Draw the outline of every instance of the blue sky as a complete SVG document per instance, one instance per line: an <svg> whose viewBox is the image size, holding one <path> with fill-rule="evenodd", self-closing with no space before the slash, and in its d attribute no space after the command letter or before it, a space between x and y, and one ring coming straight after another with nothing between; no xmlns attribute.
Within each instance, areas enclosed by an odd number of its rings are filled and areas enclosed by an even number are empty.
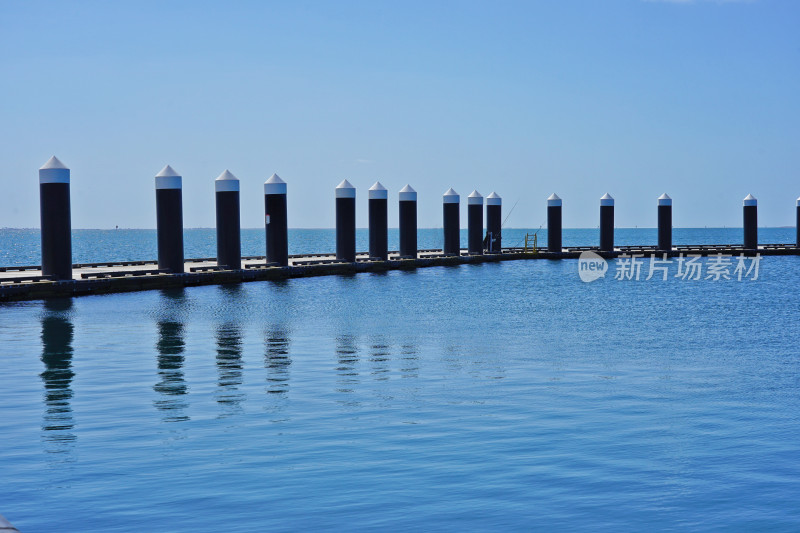
<svg viewBox="0 0 800 533"><path fill-rule="evenodd" d="M184 176L184 226L214 226L213 179L227 168L242 180L242 226L259 227L263 222L263 182L275 171L288 183L290 227L333 227L334 187L345 177L358 188L358 226L366 226L366 190L378 179L390 190L390 225L396 226L396 192L408 182L419 192L419 222L422 227L441 226L441 193L452 186L465 198L474 187L486 196L494 189L504 198L506 212L516 202L508 227L538 227L545 222L546 196L555 191L563 198L566 227L596 227L600 196L609 191L616 199L617 226L655 226L656 198L665 190L673 197L676 226L740 226L742 198L750 192L759 199L761 226L792 225L800 187L800 3L795 0L709 1L575 0L512 2L433 1L153 2L49 2L0 0L0 227L38 227L38 168L54 153L72 169L73 227L155 227L154 176L167 162Z"/></svg>

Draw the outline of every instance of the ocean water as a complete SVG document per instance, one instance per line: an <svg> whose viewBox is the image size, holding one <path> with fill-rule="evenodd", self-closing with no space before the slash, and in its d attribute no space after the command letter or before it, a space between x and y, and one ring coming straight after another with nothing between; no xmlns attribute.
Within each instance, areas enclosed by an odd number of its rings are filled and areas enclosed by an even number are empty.
<svg viewBox="0 0 800 533"><path fill-rule="evenodd" d="M72 231L73 263L153 260L157 258L157 235L155 230L128 229L110 230L81 229ZM37 265L41 263L40 233L38 229L14 229L0 228L0 266ZM335 229L289 229L289 254L335 253ZM692 244L741 244L743 237L741 228L674 228L673 241L675 245ZM216 229L196 228L184 230L185 258L216 257ZM653 228L616 228L615 233L615 245L657 245L657 230ZM264 255L266 247L264 229L243 229L241 235L243 256ZM537 234L538 246L547 246L547 229L503 229L503 247L524 246L526 234ZM565 229L563 233L563 246L586 246L599 244L599 229ZM759 243L795 243L797 231L793 228L759 228ZM418 248L423 249L442 249L443 235L441 227L418 230ZM368 229L357 229L357 251L368 251ZM390 228L388 234L389 250L399 249L399 236L397 228ZM467 230L461 229L461 247L467 248Z"/></svg>
<svg viewBox="0 0 800 533"><path fill-rule="evenodd" d="M756 277L689 280L675 276L675 264L666 279L580 281L576 261L523 261L192 288L0 305L0 512L22 531L68 531L521 530L740 530L797 531L800 527L800 303L800 257L764 257ZM124 250L103 248L107 254L143 254L135 234ZM791 242L791 230L776 230L761 241ZM205 251L209 245L191 242L186 247ZM328 234L308 237L325 243ZM97 247L93 260L106 260Z"/></svg>

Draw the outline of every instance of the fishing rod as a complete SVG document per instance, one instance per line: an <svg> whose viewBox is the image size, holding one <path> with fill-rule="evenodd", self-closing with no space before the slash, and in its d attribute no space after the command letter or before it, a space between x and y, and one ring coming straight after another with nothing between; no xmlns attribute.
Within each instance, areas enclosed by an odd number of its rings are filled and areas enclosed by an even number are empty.
<svg viewBox="0 0 800 533"><path fill-rule="evenodd" d="M505 218L502 224L501 223L501 228L503 227L512 213L514 209L519 202L520 199L518 198L514 205L512 207L508 214Z"/></svg>

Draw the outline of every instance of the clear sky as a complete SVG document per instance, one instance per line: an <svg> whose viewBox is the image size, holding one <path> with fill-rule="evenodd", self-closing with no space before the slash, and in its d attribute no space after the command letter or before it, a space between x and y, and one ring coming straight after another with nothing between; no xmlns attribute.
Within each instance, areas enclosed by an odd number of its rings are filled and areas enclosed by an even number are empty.
<svg viewBox="0 0 800 533"><path fill-rule="evenodd" d="M795 200L800 194L800 0L710 1L577 0L507 1L190 1L0 1L0 227L39 227L37 169L54 153L72 169L73 228L155 227L154 175L167 163L183 175L185 227L214 226L214 178L228 168L242 181L242 226L263 226L263 182L275 171L288 183L290 227L333 227L335 186L345 177L358 188L358 226L366 226L367 189L378 179L390 190L390 226L396 226L398 190L408 182L419 192L419 226L441 227L441 195L451 186L461 194L464 219L467 195L476 187L484 196L495 190L503 197L505 212L518 202L506 225L537 228L545 222L546 197L555 191L563 198L565 227L597 227L600 196L609 191L615 198L617 226L656 226L656 199L663 191L673 196L675 226L741 226L741 199L750 192L758 198L760 226L794 225Z"/></svg>

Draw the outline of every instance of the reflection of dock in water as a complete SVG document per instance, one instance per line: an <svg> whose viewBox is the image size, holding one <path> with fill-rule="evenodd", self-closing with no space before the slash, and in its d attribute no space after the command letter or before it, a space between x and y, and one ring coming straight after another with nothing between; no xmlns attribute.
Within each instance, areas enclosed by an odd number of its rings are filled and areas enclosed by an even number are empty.
<svg viewBox="0 0 800 533"><path fill-rule="evenodd" d="M371 372L375 379L381 381L389 379L390 367L389 363L390 359L390 346L387 339L380 337L376 337L371 341L370 348L369 358L372 369Z"/></svg>
<svg viewBox="0 0 800 533"><path fill-rule="evenodd" d="M68 443L75 440L76 436L72 432L74 424L70 402L73 396L71 386L74 375L72 366L74 327L69 314L72 308L72 301L68 299L47 300L44 306L45 312L41 319L42 361L46 369L40 374L44 387L44 395L45 411L42 426L44 441L55 443ZM52 452L65 451L60 449L51 449Z"/></svg>
<svg viewBox="0 0 800 533"><path fill-rule="evenodd" d="M403 344L400 349L400 360L401 366L400 370L402 378L418 378L419 372L419 362L418 349L415 344Z"/></svg>
<svg viewBox="0 0 800 533"><path fill-rule="evenodd" d="M336 341L336 352L338 365L336 369L338 376L337 381L339 385L338 392L352 393L354 385L359 383L359 374L357 367L359 361L358 354L357 338L353 335L347 334L337 336Z"/></svg>
<svg viewBox="0 0 800 533"><path fill-rule="evenodd" d="M188 405L185 399L188 389L184 378L183 369L185 345L184 334L184 324L173 315L161 318L157 323L158 335L156 345L158 374L161 380L152 387L160 396L153 402L157 409L164 412L166 421L180 421L190 419L182 412ZM177 291L162 291L165 306L169 310L176 305L180 306L185 302L184 290Z"/></svg>
<svg viewBox="0 0 800 533"><path fill-rule="evenodd" d="M291 364L291 360L289 356L289 347L290 343L288 335L285 329L281 328L267 332L265 340L265 367L267 371L268 393L277 394L287 394L289 387L289 371Z"/></svg>
<svg viewBox="0 0 800 533"><path fill-rule="evenodd" d="M218 386L216 396L217 402L230 413L239 411L241 402L245 399L245 394L238 389L243 382L242 341L241 328L231 323L219 325L216 332L217 353L216 362L218 374Z"/></svg>

